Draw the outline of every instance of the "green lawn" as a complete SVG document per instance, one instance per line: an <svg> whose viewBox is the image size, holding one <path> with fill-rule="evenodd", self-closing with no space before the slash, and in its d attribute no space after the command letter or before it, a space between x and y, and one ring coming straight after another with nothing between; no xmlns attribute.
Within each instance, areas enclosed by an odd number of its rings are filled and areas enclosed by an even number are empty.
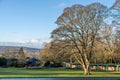
<svg viewBox="0 0 120 80"><path fill-rule="evenodd" d="M32 69L18 68L0 68L0 78L5 78L18 77L22 77L20 78L25 77L119 77L120 75L120 73L118 72L93 72L92 70L91 75L86 75L88 76L84 75L83 76L83 71L77 70L64 69L60 68L56 69L58 68L50 68L44 69L46 68L42 69Z"/></svg>

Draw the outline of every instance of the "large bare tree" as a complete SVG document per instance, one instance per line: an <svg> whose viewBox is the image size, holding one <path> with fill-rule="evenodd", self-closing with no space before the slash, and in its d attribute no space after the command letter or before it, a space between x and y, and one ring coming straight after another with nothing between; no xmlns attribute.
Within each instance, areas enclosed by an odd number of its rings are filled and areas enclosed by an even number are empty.
<svg viewBox="0 0 120 80"><path fill-rule="evenodd" d="M93 53L94 42L98 34L99 30L100 30L106 16L107 7L99 3L94 3L87 6L78 5L74 5L71 7L65 8L65 9L61 16L59 16L56 22L56 23L58 26L59 27L52 32L52 36L53 40L57 40L63 42L64 40L65 47L67 47L71 46L71 51L76 60L83 66L85 76L90 74L89 66L90 67L91 60Z"/></svg>
<svg viewBox="0 0 120 80"><path fill-rule="evenodd" d="M115 42L116 50L115 48L115 53L117 53L117 59L119 59L118 61L120 61L119 55L120 55L119 52L120 54L120 0L116 0L112 7L111 6L109 13L110 11L110 16L112 19L112 24L113 24L115 28L114 29L114 34L116 35L114 35L116 38Z"/></svg>

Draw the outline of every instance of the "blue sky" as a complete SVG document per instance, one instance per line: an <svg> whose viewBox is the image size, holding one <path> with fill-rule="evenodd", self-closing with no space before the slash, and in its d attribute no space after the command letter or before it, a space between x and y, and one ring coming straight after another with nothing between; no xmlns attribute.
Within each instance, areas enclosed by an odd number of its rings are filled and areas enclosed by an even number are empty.
<svg viewBox="0 0 120 80"><path fill-rule="evenodd" d="M72 6L74 4L78 4L87 5L93 2L99 2L109 7L111 7L115 0L0 0L0 42L22 42L29 41L34 40L32 41L39 40L47 41L49 39L50 35L50 33L58 26L53 22L55 22L58 16L60 16L63 11L64 8L67 7Z"/></svg>

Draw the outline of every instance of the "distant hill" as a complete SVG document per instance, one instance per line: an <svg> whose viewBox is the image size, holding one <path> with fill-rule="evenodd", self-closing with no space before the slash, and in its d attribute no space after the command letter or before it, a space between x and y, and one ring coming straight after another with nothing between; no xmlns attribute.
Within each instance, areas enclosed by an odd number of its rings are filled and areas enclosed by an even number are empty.
<svg viewBox="0 0 120 80"><path fill-rule="evenodd" d="M36 48L24 47L22 48L24 48L24 52L27 53L38 53L41 49ZM4 49L12 49L19 50L21 48L18 46L0 46L0 53L4 51L6 50Z"/></svg>

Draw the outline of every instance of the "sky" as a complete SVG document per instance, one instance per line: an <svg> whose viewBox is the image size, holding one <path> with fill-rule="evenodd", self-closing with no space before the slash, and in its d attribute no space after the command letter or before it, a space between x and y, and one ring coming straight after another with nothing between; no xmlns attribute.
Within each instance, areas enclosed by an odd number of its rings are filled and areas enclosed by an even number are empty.
<svg viewBox="0 0 120 80"><path fill-rule="evenodd" d="M50 34L57 26L55 23L55 22L57 19L62 13L64 9L64 8L69 7L75 4L81 4L85 6L94 2L99 2L106 6L111 7L115 1L116 0L0 0L0 43L4 42L8 42L17 43L17 42L22 43L36 43L37 45L42 42L46 42L50 41ZM4 45L5 44L0 44L0 45ZM39 47L38 45L37 47Z"/></svg>

